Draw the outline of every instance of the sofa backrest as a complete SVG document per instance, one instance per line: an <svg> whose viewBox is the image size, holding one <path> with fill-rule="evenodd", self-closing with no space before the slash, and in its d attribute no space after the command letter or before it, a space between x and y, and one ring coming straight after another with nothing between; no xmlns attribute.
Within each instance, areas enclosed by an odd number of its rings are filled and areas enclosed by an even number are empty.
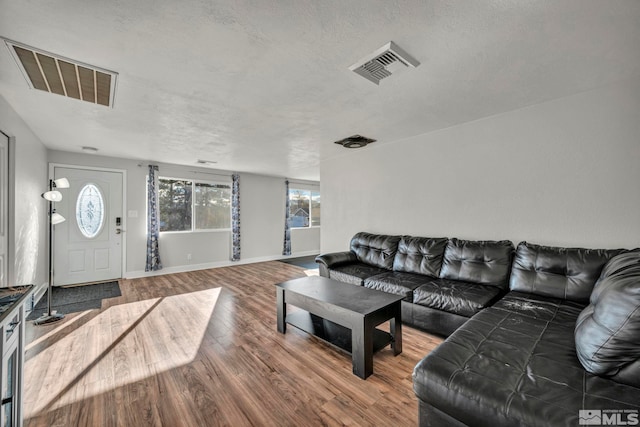
<svg viewBox="0 0 640 427"><path fill-rule="evenodd" d="M575 331L576 353L584 368L590 373L608 377L616 381L640 388L640 250L634 250L615 256L605 265L590 297L590 305L585 308L577 319Z"/></svg>
<svg viewBox="0 0 640 427"><path fill-rule="evenodd" d="M442 264L444 252L448 239L446 238L431 238L423 237L403 236L398 245L398 250L393 263L393 270L396 271L413 273L431 276L437 278L439 275Z"/></svg>
<svg viewBox="0 0 640 427"><path fill-rule="evenodd" d="M386 269L391 270L393 266L394 258L396 254L401 236L380 235L363 232L358 232L352 239L350 245L350 250L355 253L359 261L367 264Z"/></svg>
<svg viewBox="0 0 640 427"><path fill-rule="evenodd" d="M586 304L604 265L613 257L625 251L621 249L615 250L572 248L550 247L521 242L517 248L511 272L510 285L510 290L564 299Z"/></svg>
<svg viewBox="0 0 640 427"><path fill-rule="evenodd" d="M507 289L509 275L514 249L513 243L509 241L481 241L461 240L453 238L447 242L444 254L442 267L440 273L440 278L497 286L505 290Z"/></svg>

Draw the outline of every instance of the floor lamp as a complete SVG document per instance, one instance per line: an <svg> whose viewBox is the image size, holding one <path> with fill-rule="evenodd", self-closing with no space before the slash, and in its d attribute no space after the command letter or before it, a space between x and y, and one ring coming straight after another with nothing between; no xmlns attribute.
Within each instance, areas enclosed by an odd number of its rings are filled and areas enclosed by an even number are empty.
<svg viewBox="0 0 640 427"><path fill-rule="evenodd" d="M65 178L61 178L54 180L49 180L49 190L41 195L48 203L48 220L49 224L48 245L49 269L49 277L47 294L48 296L48 311L35 320L34 324L39 325L52 323L63 319L65 315L58 313L52 313L52 300L53 278L53 235L54 225L65 221L64 217L56 212L53 206L54 202L58 202L62 200L62 194L56 189L69 188L69 181Z"/></svg>

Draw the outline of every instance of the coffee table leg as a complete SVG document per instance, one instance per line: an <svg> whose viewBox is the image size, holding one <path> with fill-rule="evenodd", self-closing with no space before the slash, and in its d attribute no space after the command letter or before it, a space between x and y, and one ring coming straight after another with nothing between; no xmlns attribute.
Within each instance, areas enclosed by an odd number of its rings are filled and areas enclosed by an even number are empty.
<svg viewBox="0 0 640 427"><path fill-rule="evenodd" d="M284 295L285 292L283 288L276 287L277 299L277 328L278 332L282 333L286 333L286 324L285 320L286 316L286 305Z"/></svg>
<svg viewBox="0 0 640 427"><path fill-rule="evenodd" d="M363 379L365 379L373 373L373 327L369 325L366 318L363 318L361 323L352 329L352 359L353 373Z"/></svg>
<svg viewBox="0 0 640 427"><path fill-rule="evenodd" d="M402 351L402 331L401 308L401 302L398 302L395 306L395 313L394 317L390 321L390 333L392 337L391 347L394 353L394 356L400 354Z"/></svg>

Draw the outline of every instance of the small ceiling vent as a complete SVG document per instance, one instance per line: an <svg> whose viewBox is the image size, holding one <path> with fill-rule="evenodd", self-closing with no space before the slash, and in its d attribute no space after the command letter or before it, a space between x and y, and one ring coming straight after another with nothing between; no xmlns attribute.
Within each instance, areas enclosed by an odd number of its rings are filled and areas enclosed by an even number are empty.
<svg viewBox="0 0 640 427"><path fill-rule="evenodd" d="M414 68L421 64L400 48L394 42L389 42L374 52L349 67L349 69L360 75L370 81L378 85L381 80L404 68L410 67Z"/></svg>
<svg viewBox="0 0 640 427"><path fill-rule="evenodd" d="M40 90L104 106L113 107L116 83L117 73L86 64L56 55L12 41L4 40L31 88Z"/></svg>
<svg viewBox="0 0 640 427"><path fill-rule="evenodd" d="M346 148L360 148L365 146L377 140L358 135L357 134L346 138L339 141L335 141L335 144L339 144Z"/></svg>

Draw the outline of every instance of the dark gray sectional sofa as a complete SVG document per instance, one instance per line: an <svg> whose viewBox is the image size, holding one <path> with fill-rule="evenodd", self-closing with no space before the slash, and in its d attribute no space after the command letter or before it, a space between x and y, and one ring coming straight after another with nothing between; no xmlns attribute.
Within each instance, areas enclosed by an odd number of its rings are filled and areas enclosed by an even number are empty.
<svg viewBox="0 0 640 427"><path fill-rule="evenodd" d="M318 256L322 275L406 296L403 306L403 322L449 337L416 366L413 373L414 391L419 400L420 426L566 426L591 425L638 425L640 418L640 250L603 250L549 247L521 242L515 251L509 242L486 242L375 235L360 232L352 239L350 252Z"/></svg>

